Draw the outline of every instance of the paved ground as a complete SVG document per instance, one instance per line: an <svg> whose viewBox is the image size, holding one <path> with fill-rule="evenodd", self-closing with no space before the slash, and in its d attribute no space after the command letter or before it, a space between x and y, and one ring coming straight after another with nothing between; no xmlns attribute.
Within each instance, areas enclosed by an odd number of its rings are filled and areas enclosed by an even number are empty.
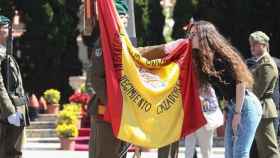
<svg viewBox="0 0 280 158"><path fill-rule="evenodd" d="M39 158L37 157L44 158L51 158L49 157L56 158L88 158L87 156L87 152L78 152L60 151L26 151L23 158ZM157 158L157 154L155 153L143 153L142 158ZM220 155L216 154L211 157L215 158L224 158L224 156L219 154ZM179 158L184 158L184 154L182 153L180 153L179 156ZM127 157L128 158L132 158L132 153L129 153ZM200 154L198 158L201 158Z"/></svg>
<svg viewBox="0 0 280 158"><path fill-rule="evenodd" d="M59 144L57 143L27 143L24 148L23 158L70 158L88 158L88 153L86 152L66 151L59 150ZM214 148L213 155L213 157L211 158L224 158L224 149L222 148ZM157 153L155 149L154 151L148 152L143 153L142 156L144 158L157 158ZM184 147L180 148L179 158L184 158ZM129 153L127 157L128 158L132 158L133 153ZM200 158L201 158L200 154L199 157ZM199 148L198 151L199 153Z"/></svg>
<svg viewBox="0 0 280 158"><path fill-rule="evenodd" d="M51 158L49 157L54 158L88 158L88 153L86 152L77 152L65 151L57 150L59 151L51 150L53 151L39 150L27 150L25 151L24 152L24 157L22 158ZM143 153L141 157L146 158L157 158L157 154L154 150L154 152L147 152ZM223 152L219 154L217 153L212 156L214 158L224 158ZM184 158L184 153L182 152L179 153L179 158ZM128 154L127 158L132 158L133 153L128 153ZM200 154L198 158L202 158Z"/></svg>

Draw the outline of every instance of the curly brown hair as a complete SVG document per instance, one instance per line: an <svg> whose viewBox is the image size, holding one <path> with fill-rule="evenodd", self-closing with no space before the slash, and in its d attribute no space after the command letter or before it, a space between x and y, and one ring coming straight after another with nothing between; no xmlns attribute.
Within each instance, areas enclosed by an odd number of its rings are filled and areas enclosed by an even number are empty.
<svg viewBox="0 0 280 158"><path fill-rule="evenodd" d="M233 76L236 81L245 83L247 88L251 88L254 82L252 75L249 70L247 66L243 60L239 52L220 34L215 26L211 23L207 21L195 21L192 26L197 30L196 32L199 39L199 49L193 55L197 68L198 73L201 83L205 83L207 76L212 76L221 78L222 71L216 71L214 64L214 55L217 55L228 62L233 71Z"/></svg>

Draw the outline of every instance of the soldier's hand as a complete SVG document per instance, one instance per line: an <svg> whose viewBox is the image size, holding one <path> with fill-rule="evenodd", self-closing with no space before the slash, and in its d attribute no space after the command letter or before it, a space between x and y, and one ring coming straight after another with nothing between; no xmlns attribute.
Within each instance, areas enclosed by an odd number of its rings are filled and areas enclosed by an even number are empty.
<svg viewBox="0 0 280 158"><path fill-rule="evenodd" d="M17 112L13 114L8 117L8 122L13 125L19 127L20 125L20 121L21 123L20 119L21 121L22 117L21 113Z"/></svg>

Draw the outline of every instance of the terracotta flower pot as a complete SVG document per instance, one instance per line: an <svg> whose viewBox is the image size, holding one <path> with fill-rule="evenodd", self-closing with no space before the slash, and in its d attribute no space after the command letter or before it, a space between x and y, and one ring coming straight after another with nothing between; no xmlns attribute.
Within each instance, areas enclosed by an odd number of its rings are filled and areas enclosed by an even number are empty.
<svg viewBox="0 0 280 158"><path fill-rule="evenodd" d="M223 125L221 126L216 129L217 135L219 137L224 137L225 133L225 125Z"/></svg>
<svg viewBox="0 0 280 158"><path fill-rule="evenodd" d="M74 138L61 138L63 137L60 138L61 148L63 150L69 150L74 151L75 149L75 142Z"/></svg>
<svg viewBox="0 0 280 158"><path fill-rule="evenodd" d="M47 110L47 103L45 99L43 98L45 97L40 97L39 102L39 104L40 108L39 106L40 112L41 113L45 113Z"/></svg>
<svg viewBox="0 0 280 158"><path fill-rule="evenodd" d="M58 114L59 110L59 104L48 104L47 107L47 113L50 114Z"/></svg>
<svg viewBox="0 0 280 158"><path fill-rule="evenodd" d="M77 127L79 130L81 127L82 119L82 115L79 114L78 116Z"/></svg>

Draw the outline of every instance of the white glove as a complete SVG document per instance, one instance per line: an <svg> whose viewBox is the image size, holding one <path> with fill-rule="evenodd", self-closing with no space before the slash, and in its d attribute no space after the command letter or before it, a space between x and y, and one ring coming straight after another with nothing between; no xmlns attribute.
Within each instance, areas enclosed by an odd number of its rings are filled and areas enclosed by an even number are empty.
<svg viewBox="0 0 280 158"><path fill-rule="evenodd" d="M21 113L17 112L9 116L8 117L8 122L13 125L19 127L20 125L20 121L22 118L22 117Z"/></svg>

